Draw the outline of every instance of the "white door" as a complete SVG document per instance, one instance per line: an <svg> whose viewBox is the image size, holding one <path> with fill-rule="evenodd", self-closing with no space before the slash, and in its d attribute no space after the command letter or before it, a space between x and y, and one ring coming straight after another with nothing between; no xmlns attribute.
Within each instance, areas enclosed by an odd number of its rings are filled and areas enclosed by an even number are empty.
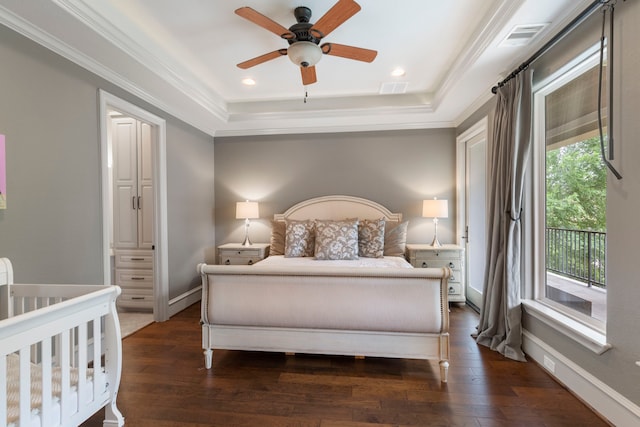
<svg viewBox="0 0 640 427"><path fill-rule="evenodd" d="M457 225L458 244L465 248L465 272L466 276L465 289L467 302L479 308L481 307L485 266L486 242L486 231L487 137L488 119L484 118L457 138L457 201L458 211L456 215Z"/></svg>
<svg viewBox="0 0 640 427"><path fill-rule="evenodd" d="M139 248L148 249L152 249L154 244L153 210L154 204L152 145L152 127L148 124L143 122L139 122L138 155L138 201L137 205L138 211L138 242Z"/></svg>
<svg viewBox="0 0 640 427"><path fill-rule="evenodd" d="M113 248L137 248L138 242L137 198L138 194L137 149L137 131L136 120L129 118L115 118L111 120L112 126L112 144L114 163L113 180L113 193L114 213L113 222L114 237Z"/></svg>
<svg viewBox="0 0 640 427"><path fill-rule="evenodd" d="M477 307L481 307L486 258L486 180L487 142L485 134L478 134L466 142L467 171L466 212L466 243L467 269L466 294L469 301Z"/></svg>

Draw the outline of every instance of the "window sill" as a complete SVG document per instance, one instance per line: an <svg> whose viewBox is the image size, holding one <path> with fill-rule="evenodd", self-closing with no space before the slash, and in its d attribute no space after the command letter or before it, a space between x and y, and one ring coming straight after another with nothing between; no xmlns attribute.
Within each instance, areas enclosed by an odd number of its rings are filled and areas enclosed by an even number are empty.
<svg viewBox="0 0 640 427"><path fill-rule="evenodd" d="M544 323L590 350L599 355L612 348L611 344L606 342L606 335L565 315L535 300L523 300L522 304L528 314Z"/></svg>

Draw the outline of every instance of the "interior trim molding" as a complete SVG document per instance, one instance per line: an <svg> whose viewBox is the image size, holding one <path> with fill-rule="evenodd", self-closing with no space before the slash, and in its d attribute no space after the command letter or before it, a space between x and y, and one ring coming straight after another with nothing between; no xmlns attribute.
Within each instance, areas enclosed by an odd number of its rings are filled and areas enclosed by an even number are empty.
<svg viewBox="0 0 640 427"><path fill-rule="evenodd" d="M466 45L463 51L458 55L456 60L453 65L440 84L438 89L435 93L433 102L435 109L459 79L460 75L474 64L496 38L502 28L513 16L523 4L525 0L503 0L490 11L482 22L481 29L469 38L471 42Z"/></svg>
<svg viewBox="0 0 640 427"><path fill-rule="evenodd" d="M82 0L52 0L55 4L90 28L126 54L135 59L149 70L180 91L195 101L221 120L228 121L226 104L219 95L201 85L189 84L183 76L192 74L187 70L176 63L163 60L139 44L137 40L121 31L94 10L89 2ZM190 81L199 81L194 78Z"/></svg>
<svg viewBox="0 0 640 427"><path fill-rule="evenodd" d="M613 425L625 426L640 425L640 407L619 393L550 346L527 330L523 330L523 351L545 370L544 357L550 358L555 364L554 372L547 372L566 387L575 395Z"/></svg>
<svg viewBox="0 0 640 427"><path fill-rule="evenodd" d="M174 298L169 301L169 317L172 317L176 314L180 312L201 300L201 296L202 284Z"/></svg>
<svg viewBox="0 0 640 427"><path fill-rule="evenodd" d="M167 179L166 156L166 121L131 103L100 89L99 94L99 108L101 171L103 246L104 272L104 281L107 285L111 284L110 244L109 210L111 206L108 199L110 181L108 175L108 126L107 119L109 107L151 124L154 128L156 134L152 150L153 164L154 220L154 277L153 281L154 297L154 321L167 321L169 317L169 284L168 261Z"/></svg>

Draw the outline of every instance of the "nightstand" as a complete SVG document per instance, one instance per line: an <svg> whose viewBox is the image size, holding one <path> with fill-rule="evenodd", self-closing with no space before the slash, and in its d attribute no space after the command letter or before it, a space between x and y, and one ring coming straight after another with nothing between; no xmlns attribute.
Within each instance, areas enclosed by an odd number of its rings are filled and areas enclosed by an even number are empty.
<svg viewBox="0 0 640 427"><path fill-rule="evenodd" d="M446 244L439 247L435 247L425 244L406 244L406 255L407 259L415 268L442 267L449 267L452 271L451 275L448 280L448 298L449 302L466 302L465 292L464 267L464 248L456 245Z"/></svg>
<svg viewBox="0 0 640 427"><path fill-rule="evenodd" d="M262 243L256 243L249 246L244 246L240 243L231 243L218 246L218 264L227 265L252 265L267 257L269 253L270 244Z"/></svg>

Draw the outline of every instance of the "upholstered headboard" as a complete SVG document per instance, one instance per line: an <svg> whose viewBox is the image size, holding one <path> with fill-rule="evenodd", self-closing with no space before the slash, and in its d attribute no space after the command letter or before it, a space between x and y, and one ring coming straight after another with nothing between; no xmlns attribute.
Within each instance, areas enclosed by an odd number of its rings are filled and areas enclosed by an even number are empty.
<svg viewBox="0 0 640 427"><path fill-rule="evenodd" d="M370 219L378 219L383 218L389 221L395 221L400 222L402 219L402 213L393 213L383 206L373 201L357 197L341 195L333 195L331 196L325 196L309 199L296 204L283 213L274 215L274 219L281 221L288 219L302 220L311 219L330 219L341 220L347 218Z"/></svg>

